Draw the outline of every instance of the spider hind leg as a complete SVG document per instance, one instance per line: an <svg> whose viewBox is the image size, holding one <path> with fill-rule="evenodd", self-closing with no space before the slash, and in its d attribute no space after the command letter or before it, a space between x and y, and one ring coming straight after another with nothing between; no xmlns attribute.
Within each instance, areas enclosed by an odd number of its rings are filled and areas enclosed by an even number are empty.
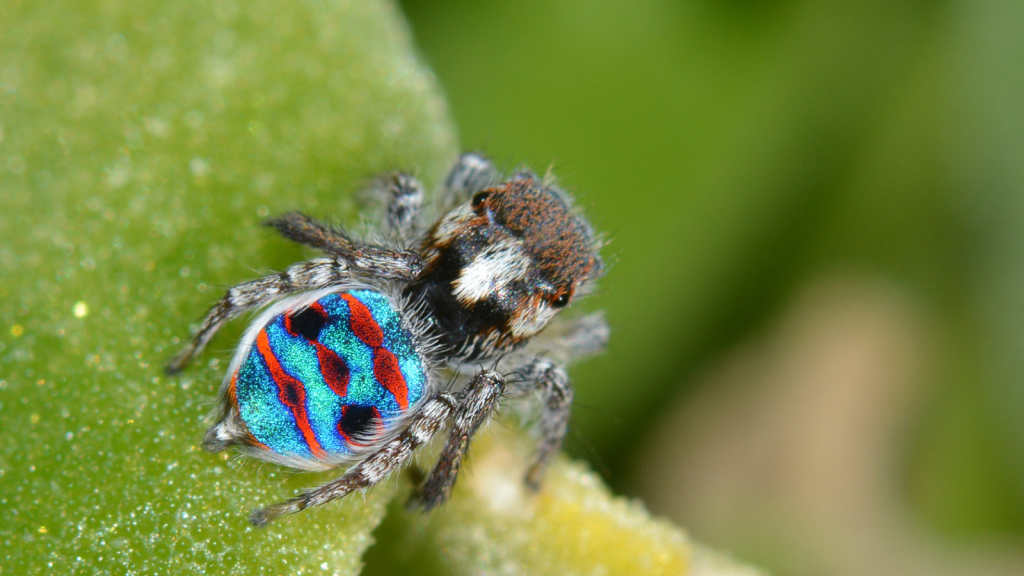
<svg viewBox="0 0 1024 576"><path fill-rule="evenodd" d="M255 526L262 526L283 515L291 514L341 498L356 490L374 485L405 464L417 448L429 441L446 422L457 407L456 400L449 393L441 392L423 404L414 415L408 425L399 435L388 441L350 469L341 477L283 502L255 510L249 518Z"/></svg>

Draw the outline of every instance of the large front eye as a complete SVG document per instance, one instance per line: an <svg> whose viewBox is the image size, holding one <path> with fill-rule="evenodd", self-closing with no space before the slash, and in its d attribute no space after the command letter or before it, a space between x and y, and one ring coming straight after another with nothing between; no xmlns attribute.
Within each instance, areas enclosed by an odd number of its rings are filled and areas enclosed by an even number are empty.
<svg viewBox="0 0 1024 576"><path fill-rule="evenodd" d="M489 197L490 193L489 191L482 191L474 195L471 200L471 207L475 209L479 208L486 200Z"/></svg>
<svg viewBox="0 0 1024 576"><path fill-rule="evenodd" d="M558 295L550 302L551 306L557 309L564 308L569 302L571 295L569 292L563 292Z"/></svg>

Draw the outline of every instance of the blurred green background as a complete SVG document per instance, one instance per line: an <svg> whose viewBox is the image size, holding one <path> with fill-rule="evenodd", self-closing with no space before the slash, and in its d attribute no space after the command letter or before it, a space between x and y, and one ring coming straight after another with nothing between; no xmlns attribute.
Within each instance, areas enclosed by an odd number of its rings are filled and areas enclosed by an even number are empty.
<svg viewBox="0 0 1024 576"><path fill-rule="evenodd" d="M911 1L611 0L405 1L403 5L422 54L445 88L463 147L483 149L500 163L552 167L611 241L605 253L614 262L601 290L586 306L607 309L614 335L607 355L576 368L577 404L568 451L592 462L618 491L643 497L652 509L691 529L695 536L783 573L1020 573L1024 517L1024 4L1010 0Z"/></svg>

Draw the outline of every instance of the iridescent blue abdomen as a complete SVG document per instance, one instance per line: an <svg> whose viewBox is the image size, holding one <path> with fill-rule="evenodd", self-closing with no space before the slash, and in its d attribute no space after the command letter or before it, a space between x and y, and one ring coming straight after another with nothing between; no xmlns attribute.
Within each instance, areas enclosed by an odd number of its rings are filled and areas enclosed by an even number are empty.
<svg viewBox="0 0 1024 576"><path fill-rule="evenodd" d="M385 295L371 290L353 290L323 296L308 306L287 311L272 318L257 334L231 381L229 396L256 445L280 454L321 459L334 455L350 455L367 441L380 436L391 421L408 411L421 397L427 381L422 359L414 346L411 334L403 328L399 314Z"/></svg>

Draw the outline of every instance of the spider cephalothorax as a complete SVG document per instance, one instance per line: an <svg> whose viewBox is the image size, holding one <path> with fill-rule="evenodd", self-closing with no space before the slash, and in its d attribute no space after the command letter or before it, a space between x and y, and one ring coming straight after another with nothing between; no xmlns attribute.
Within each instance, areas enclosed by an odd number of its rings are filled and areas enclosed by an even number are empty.
<svg viewBox="0 0 1024 576"><path fill-rule="evenodd" d="M554 185L524 170L503 181L491 163L478 154L465 154L454 167L439 198L449 207L435 223L425 226L418 221L424 192L416 179L400 173L383 180L375 190L388 203L379 232L402 245L397 248L353 241L344 231L328 227L296 212L268 222L289 239L323 250L327 256L296 264L279 273L235 286L210 311L185 349L167 367L173 373L183 368L225 322L247 310L267 307L244 334L221 386L221 403L203 446L215 452L234 445L254 457L301 469L348 468L341 477L281 504L256 511L251 519L257 524L370 487L406 462L414 450L450 423L451 429L438 463L422 485L419 500L426 509L446 501L472 436L506 398L527 400L539 413L537 455L525 479L535 487L549 458L560 447L567 425L573 392L564 368L571 359L601 350L609 332L599 313L565 323L552 339L540 332L602 272L598 241L588 223L572 209L570 197ZM488 370L472 361L491 359Z"/></svg>
<svg viewBox="0 0 1024 576"><path fill-rule="evenodd" d="M602 264L596 252L597 243L588 224L571 211L568 197L558 189L545 185L531 173L523 173L506 182L477 192L470 200L447 213L429 231L421 247L427 264L425 270L406 290L407 295L423 300L434 314L439 340L464 359L474 359L499 353L521 343L541 330L571 299L580 286L600 275Z"/></svg>

